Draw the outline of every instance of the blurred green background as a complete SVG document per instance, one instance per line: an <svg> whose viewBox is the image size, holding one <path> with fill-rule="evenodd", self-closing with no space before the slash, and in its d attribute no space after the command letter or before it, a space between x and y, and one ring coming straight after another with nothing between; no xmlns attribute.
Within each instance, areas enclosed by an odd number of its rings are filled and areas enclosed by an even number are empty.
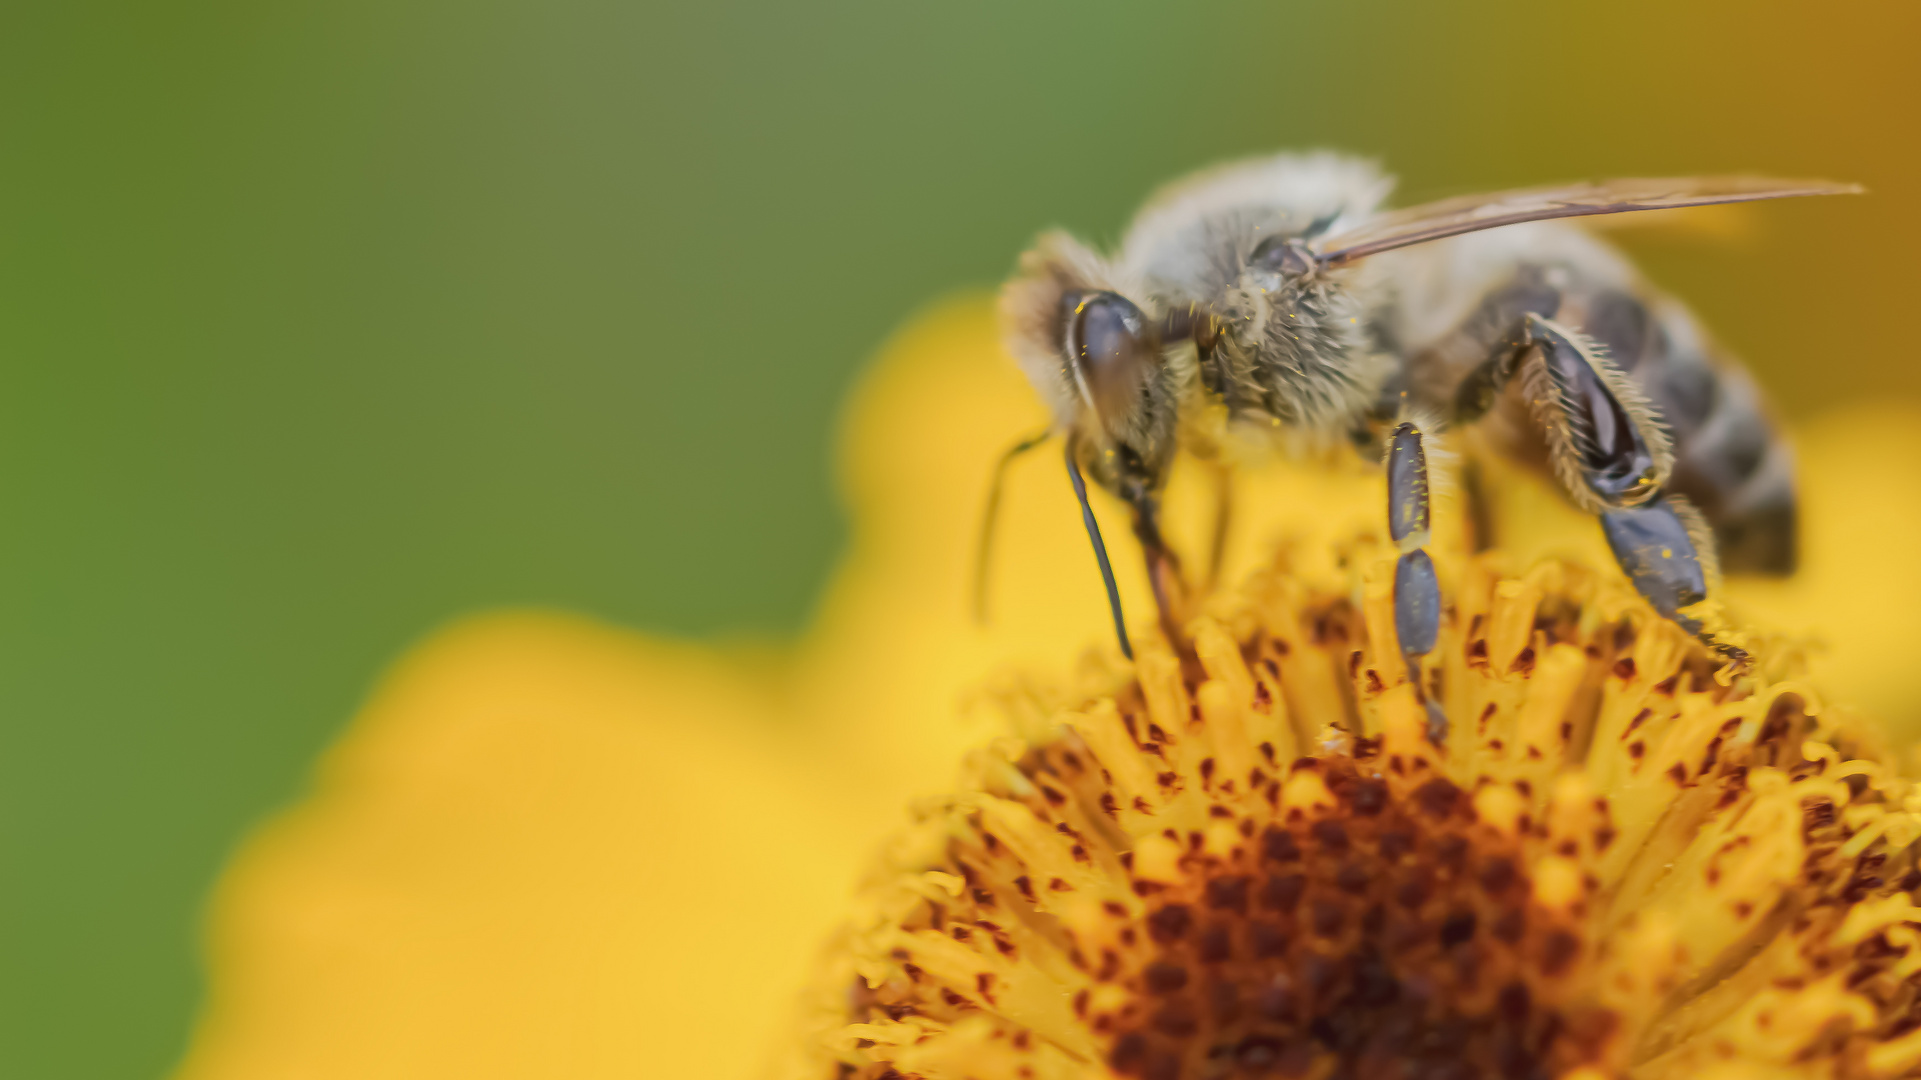
<svg viewBox="0 0 1921 1080"><path fill-rule="evenodd" d="M1035 230L1056 222L1108 238L1151 185L1210 159L1279 147L1333 145L1380 156L1403 176L1406 198L1591 175L1740 169L1863 180L1872 198L1770 208L1764 234L1733 246L1630 239L1658 279L1692 299L1797 416L1864 394L1921 395L1911 329L1921 215L1914 5L1433 5L1416 3L1111 5L719 2L679 8L588 0L300 0L291 3L11 4L0 18L0 917L0 1076L154 1077L179 1056L198 997L197 914L223 859L250 824L299 793L306 770L390 659L450 616L499 604L557 605L675 634L782 634L800 627L842 536L827 468L837 401L866 356L914 308L949 290L994 283Z"/></svg>

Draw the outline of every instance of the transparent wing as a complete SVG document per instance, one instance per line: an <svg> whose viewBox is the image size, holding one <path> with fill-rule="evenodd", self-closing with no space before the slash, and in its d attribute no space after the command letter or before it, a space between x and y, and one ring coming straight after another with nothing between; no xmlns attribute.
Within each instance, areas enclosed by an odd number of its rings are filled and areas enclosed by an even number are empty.
<svg viewBox="0 0 1921 1080"><path fill-rule="evenodd" d="M1739 176L1697 177L1615 180L1500 192L1442 200L1381 215L1359 227L1326 240L1320 258L1324 265L1340 265L1376 253L1464 233L1535 220L1688 207L1794 197L1861 193L1861 186L1822 180L1789 180Z"/></svg>

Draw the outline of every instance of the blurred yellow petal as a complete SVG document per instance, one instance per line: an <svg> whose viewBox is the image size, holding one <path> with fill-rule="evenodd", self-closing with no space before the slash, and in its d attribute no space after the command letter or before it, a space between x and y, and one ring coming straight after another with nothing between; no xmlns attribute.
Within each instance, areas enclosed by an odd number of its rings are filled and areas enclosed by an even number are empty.
<svg viewBox="0 0 1921 1080"><path fill-rule="evenodd" d="M1730 596L1744 614L1783 630L1811 637L1821 645L1813 670L1831 698L1859 706L1908 741L1921 735L1921 696L1909 666L1921 637L1921 558L1916 557L1916 541L1921 538L1921 471L1910 466L1913 432L1921 429L1921 408L1886 404L1859 406L1825 415L1802 427L1798 441L1803 479L1803 545L1801 570L1783 580L1748 579L1731 583Z"/></svg>
<svg viewBox="0 0 1921 1080"><path fill-rule="evenodd" d="M983 304L938 310L895 343L861 392L849 425L856 554L832 585L817 626L790 657L739 658L552 615L498 616L456 626L422 646L397 668L321 767L312 796L250 840L218 890L210 934L213 990L181 1077L657 1075L679 1069L738 1076L757 1061L865 854L911 796L944 785L970 732L953 720L953 699L990 659L1054 637L1056 655L1077 647L1105 617L1096 591L1085 609L1001 642L967 628L960 592L983 466L1005 430L1032 423L1033 404L1002 370ZM866 447L914 445L904 432L930 439L914 462ZM1054 579L1062 592L1086 585L1079 573Z"/></svg>
<svg viewBox="0 0 1921 1080"><path fill-rule="evenodd" d="M776 657L673 644L575 619L529 614L476 619L443 632L400 663L320 768L311 796L250 839L219 888L211 923L212 999L180 1076L188 1078L746 1076L787 1017L785 1007L863 861L913 796L948 788L963 753L990 732L960 721L973 688L1007 668L1063 670L1091 647L1111 655L1106 606L1056 451L1043 449L1015 466L1007 489L988 631L970 623L966 585L987 471L1001 450L1045 422L1038 404L996 345L990 305L976 297L936 307L901 333L856 391L847 419L842 473L853 522L852 549L803 640ZM1818 632L1835 646L1823 679L1830 694L1906 720L1916 707L1895 653L1921 620L1921 576L1901 550L1921 520L1921 483L1895 474L1899 437L1921 414L1885 409L1813 424L1803 437L1807 572L1789 584L1734 582L1733 607L1785 630ZM1229 581L1291 537L1305 560L1326 560L1335 540L1379 525L1379 473L1348 459L1319 466L1270 465L1239 478ZM1551 492L1517 481L1506 509L1517 549L1594 551L1597 529L1561 511ZM1169 532L1188 551L1200 549L1214 505L1208 472L1183 464L1168 495ZM1139 565L1123 514L1098 502L1118 567ZM1152 614L1139 574L1123 574L1123 594L1136 621Z"/></svg>
<svg viewBox="0 0 1921 1080"><path fill-rule="evenodd" d="M833 841L849 822L831 796L845 785L798 767L804 758L743 666L576 620L533 615L479 619L444 633L404 662L321 768L314 796L257 835L234 865L215 905L213 1002L183 1074L204 1077L637 1076L709 1069L737 1073L755 1060L758 1017L776 1010L853 868L849 850Z"/></svg>

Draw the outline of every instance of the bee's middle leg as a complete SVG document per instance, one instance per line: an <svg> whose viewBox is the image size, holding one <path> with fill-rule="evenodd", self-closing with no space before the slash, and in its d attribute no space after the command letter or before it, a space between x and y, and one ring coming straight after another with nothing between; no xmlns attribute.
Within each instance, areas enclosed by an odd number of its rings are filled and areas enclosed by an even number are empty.
<svg viewBox="0 0 1921 1080"><path fill-rule="evenodd" d="M1389 435L1386 462L1390 535L1401 553L1396 565L1393 591L1396 634L1412 684L1426 705L1429 737L1438 745L1445 742L1448 721L1438 705L1426 697L1419 663L1436 645L1441 615L1441 595L1433 564L1424 549L1431 535L1431 501L1425 442L1426 434L1416 422L1402 421Z"/></svg>

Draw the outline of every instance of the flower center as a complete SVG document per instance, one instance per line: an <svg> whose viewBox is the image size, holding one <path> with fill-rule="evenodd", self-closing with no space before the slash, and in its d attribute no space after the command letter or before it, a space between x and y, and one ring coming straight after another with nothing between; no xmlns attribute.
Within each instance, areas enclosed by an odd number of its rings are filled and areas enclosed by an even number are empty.
<svg viewBox="0 0 1921 1080"><path fill-rule="evenodd" d="M1612 1025L1605 1013L1566 1014L1555 1007L1557 993L1584 955L1581 926L1565 912L1534 903L1520 844L1476 820L1465 792L1442 777L1394 790L1388 782L1362 774L1379 748L1363 742L1357 758L1302 759L1293 769L1322 779L1336 803L1283 823L1235 822L1252 842L1222 858L1191 858L1192 871L1173 884L1146 887L1153 957L1128 984L1134 995L1114 1013L1091 1019L1115 1033L1109 1062L1116 1071L1155 1080L1175 1080L1188 1060L1212 1065L1210 1072L1306 1076L1318 1059L1336 1067L1336 1075L1450 1078L1556 1076L1597 1049L1581 1043Z"/></svg>

